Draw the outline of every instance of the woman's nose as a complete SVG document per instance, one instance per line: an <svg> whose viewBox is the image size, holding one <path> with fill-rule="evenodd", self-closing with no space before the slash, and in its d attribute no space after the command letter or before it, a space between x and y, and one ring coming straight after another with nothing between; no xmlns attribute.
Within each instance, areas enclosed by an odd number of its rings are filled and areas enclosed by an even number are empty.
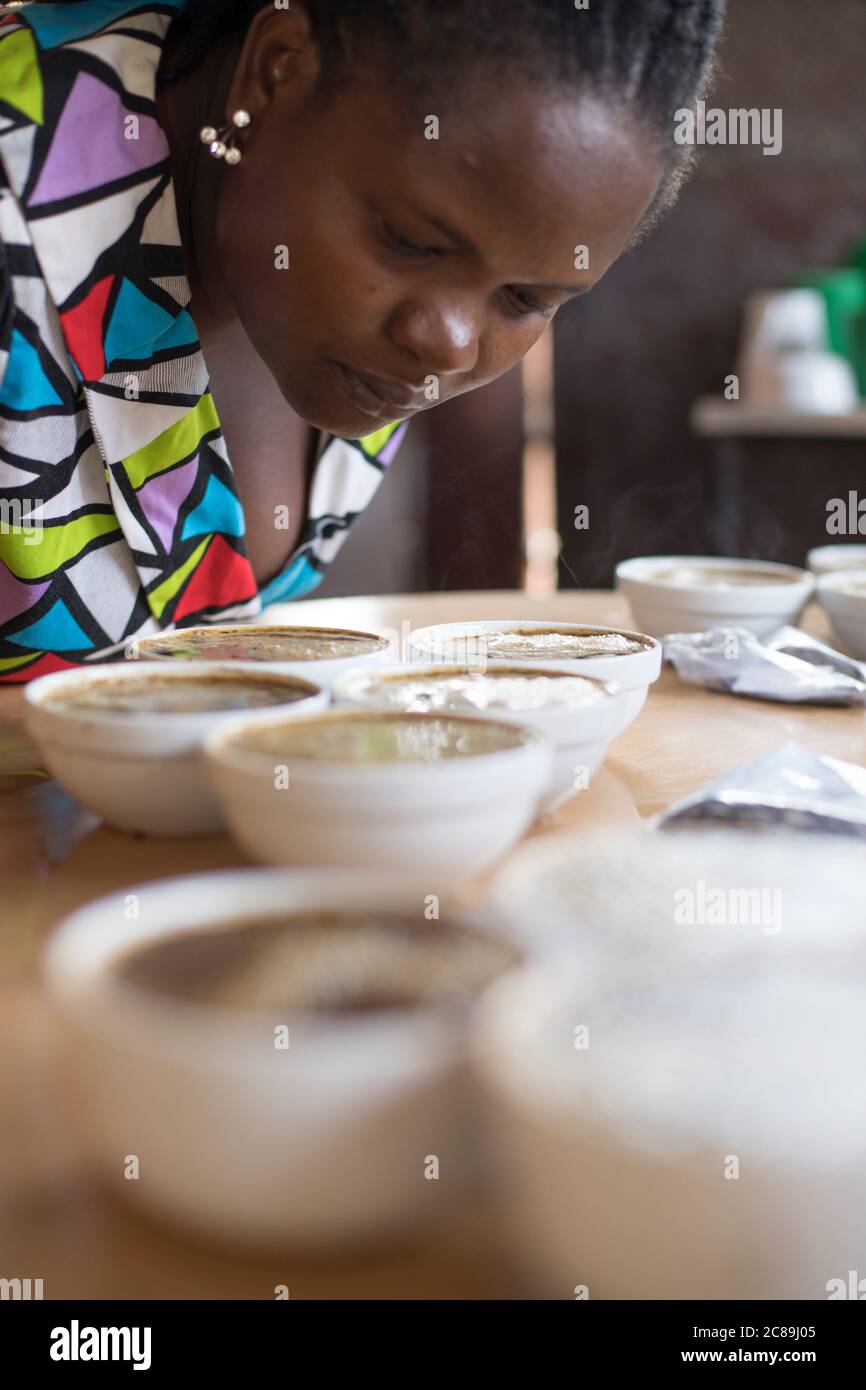
<svg viewBox="0 0 866 1390"><path fill-rule="evenodd" d="M450 302L417 302L405 303L395 310L390 323L390 335L395 344L403 350L412 354L425 372L441 375L465 374L474 370L479 354L479 326L477 317L469 308Z"/></svg>

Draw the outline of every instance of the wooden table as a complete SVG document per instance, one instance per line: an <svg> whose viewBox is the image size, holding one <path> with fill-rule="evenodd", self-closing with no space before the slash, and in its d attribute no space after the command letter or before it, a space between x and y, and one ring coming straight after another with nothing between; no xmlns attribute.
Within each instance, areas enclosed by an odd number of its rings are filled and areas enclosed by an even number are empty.
<svg viewBox="0 0 866 1390"><path fill-rule="evenodd" d="M150 1223L131 1212L95 1178L76 1119L74 1088L63 1068L64 1045L61 1027L52 1017L38 980L39 948L44 937L67 912L100 895L151 879L245 863L243 857L225 837L166 842L129 837L105 828L39 772L37 757L23 734L21 689L0 688L0 872L3 890L0 953L0 1277L43 1278L46 1298L272 1298L275 1284L287 1284L293 1298L519 1298L520 1280L502 1256L495 1210L477 1201L456 1212L450 1227L432 1232L423 1242L331 1260L253 1256L203 1244ZM597 825L632 826L719 774L788 740L861 764L866 763L866 721L859 710L798 708L726 697L687 686L666 670L636 723L617 740L593 785L532 832L537 835ZM610 592L564 592L541 602L516 592L310 600L270 609L269 620L384 629L464 618L535 617L624 625L629 619L623 599ZM821 633L820 619L813 613L808 626Z"/></svg>

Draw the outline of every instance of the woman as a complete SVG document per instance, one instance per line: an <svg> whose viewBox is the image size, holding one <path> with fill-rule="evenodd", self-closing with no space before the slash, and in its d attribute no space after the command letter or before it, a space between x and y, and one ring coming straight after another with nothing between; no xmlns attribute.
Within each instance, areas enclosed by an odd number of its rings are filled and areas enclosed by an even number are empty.
<svg viewBox="0 0 866 1390"><path fill-rule="evenodd" d="M673 112L692 103L706 78L723 0L517 0L123 0L36 1L0 23L0 239L3 248L0 371L0 679L15 681L120 653L132 637L173 625L248 617L273 600L299 597L312 590L391 464L408 417L493 380L520 360L566 301L586 292L671 200L682 174Z"/></svg>

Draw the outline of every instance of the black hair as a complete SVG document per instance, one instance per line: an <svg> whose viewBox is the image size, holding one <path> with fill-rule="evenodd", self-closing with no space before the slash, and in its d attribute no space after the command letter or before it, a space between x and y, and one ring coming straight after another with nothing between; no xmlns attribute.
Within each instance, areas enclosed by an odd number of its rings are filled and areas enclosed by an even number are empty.
<svg viewBox="0 0 866 1390"><path fill-rule="evenodd" d="M354 51L367 62L388 60L387 71L401 87L435 89L439 73L453 86L454 67L491 65L501 72L560 85L581 84L626 104L639 123L656 136L667 158L668 171L648 221L673 202L691 157L690 147L673 144L674 112L692 106L708 82L714 47L722 22L726 0L590 0L584 9L573 0L303 0L322 53L327 82L337 84L351 71ZM183 40L183 57L160 78L165 85L193 71L217 41L242 42L256 14L276 0L187 0L173 23L173 33Z"/></svg>

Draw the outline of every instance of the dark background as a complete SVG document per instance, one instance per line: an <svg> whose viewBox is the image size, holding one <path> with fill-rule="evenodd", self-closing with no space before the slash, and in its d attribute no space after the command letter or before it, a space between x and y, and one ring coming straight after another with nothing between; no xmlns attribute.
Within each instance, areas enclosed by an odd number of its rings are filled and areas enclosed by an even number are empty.
<svg viewBox="0 0 866 1390"><path fill-rule="evenodd" d="M713 552L718 467L736 467L741 491L735 553L801 562L808 546L826 542L826 502L861 484L866 470L866 442L758 439L720 445L696 437L688 421L692 404L700 395L721 393L735 362L743 299L752 290L785 285L801 269L847 261L853 243L866 237L866 0L731 0L709 106L783 108L783 149L773 158L756 146L708 146L675 209L645 242L613 268L592 294L562 312L555 324L555 382L558 526L563 543L559 585L607 586L616 561L633 554ZM511 586L521 584L521 424L518 372L509 379L435 411L411 427L412 440L326 581L328 593ZM574 531L574 506L590 508L589 530Z"/></svg>

